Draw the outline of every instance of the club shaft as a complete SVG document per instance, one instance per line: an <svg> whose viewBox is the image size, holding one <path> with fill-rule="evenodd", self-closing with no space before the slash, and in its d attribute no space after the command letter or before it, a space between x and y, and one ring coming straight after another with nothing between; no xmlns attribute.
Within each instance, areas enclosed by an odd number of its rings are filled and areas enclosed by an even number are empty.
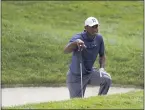
<svg viewBox="0 0 145 110"><path fill-rule="evenodd" d="M83 97L83 82L82 69L82 63L80 63L80 67L81 77L81 89L82 99Z"/></svg>

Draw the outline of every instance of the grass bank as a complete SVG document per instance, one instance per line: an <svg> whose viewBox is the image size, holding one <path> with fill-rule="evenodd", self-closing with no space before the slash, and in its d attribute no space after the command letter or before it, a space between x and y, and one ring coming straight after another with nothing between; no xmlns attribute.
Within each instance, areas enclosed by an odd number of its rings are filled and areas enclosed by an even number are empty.
<svg viewBox="0 0 145 110"><path fill-rule="evenodd" d="M16 1L2 1L2 68L2 86L6 84L8 85L23 84L36 84L34 85L49 84L47 85L65 83L66 78L66 74L71 58L71 54L67 55L63 54L63 49L71 37L76 33L83 31L83 24L85 19L89 16L93 16L97 17L100 23L100 32L103 36L106 47L106 57L107 55L106 69L111 75L114 84L133 85L139 86L143 86L143 1L90 1L70 1L72 2L67 1L63 2L59 1ZM96 61L95 66L98 66Z"/></svg>
<svg viewBox="0 0 145 110"><path fill-rule="evenodd" d="M117 94L105 96L100 96L92 97L81 99L77 98L69 100L63 101L53 102L49 102L37 104L29 104L21 106L17 106L5 108L3 109L143 109L143 99L144 101L143 95L143 91L135 91L137 92L130 91L132 92L121 94Z"/></svg>

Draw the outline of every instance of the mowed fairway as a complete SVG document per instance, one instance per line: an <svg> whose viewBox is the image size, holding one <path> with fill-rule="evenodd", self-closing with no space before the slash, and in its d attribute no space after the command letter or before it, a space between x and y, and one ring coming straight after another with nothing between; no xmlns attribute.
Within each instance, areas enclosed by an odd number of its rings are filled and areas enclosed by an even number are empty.
<svg viewBox="0 0 145 110"><path fill-rule="evenodd" d="M2 86L16 86L20 85L24 86L33 85L33 86L37 85L42 86L40 85L52 86L65 85L66 78L66 74L71 58L71 54L67 54L67 55L63 53L64 46L68 43L69 39L75 34L83 31L84 27L84 21L87 17L91 16L95 16L99 20L100 24L100 32L103 36L106 47L106 70L112 75L112 84L129 85L133 85L143 87L143 33L143 2L141 1L83 1L25 1L2 1L2 69ZM143 108L143 103L141 99L143 98L142 92L138 92L130 96L131 93L126 94L128 98L122 99L129 105L125 107L124 102L117 106L116 100L115 100L116 104L111 103L112 97L118 97L115 99L120 100L120 96L107 96L108 98L102 108L107 108L111 105L111 108L119 108L120 106L124 106L124 108L133 108L137 100L139 100L137 105L135 108ZM85 101L78 103L76 102L73 106L81 108L86 107L89 102L84 107ZM98 108L98 106L93 106L93 102L88 108ZM96 100L106 99L106 97L94 97L98 99ZM73 107L66 103L65 108L69 108ZM98 62L96 62L94 66L98 67ZM135 102L132 102L132 97L136 97L134 99ZM108 101L111 104L107 105ZM90 98L89 101L94 100ZM50 108L56 108L51 106ZM76 100L80 101L81 100L75 99ZM81 103L83 107L79 104Z"/></svg>

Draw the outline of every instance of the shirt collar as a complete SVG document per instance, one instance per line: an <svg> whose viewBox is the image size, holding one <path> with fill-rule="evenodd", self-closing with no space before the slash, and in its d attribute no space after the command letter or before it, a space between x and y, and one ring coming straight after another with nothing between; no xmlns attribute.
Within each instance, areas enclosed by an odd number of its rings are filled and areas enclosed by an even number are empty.
<svg viewBox="0 0 145 110"><path fill-rule="evenodd" d="M83 38L88 41L93 41L95 37L96 36L92 37L88 37L91 35L87 32L85 30L83 33Z"/></svg>

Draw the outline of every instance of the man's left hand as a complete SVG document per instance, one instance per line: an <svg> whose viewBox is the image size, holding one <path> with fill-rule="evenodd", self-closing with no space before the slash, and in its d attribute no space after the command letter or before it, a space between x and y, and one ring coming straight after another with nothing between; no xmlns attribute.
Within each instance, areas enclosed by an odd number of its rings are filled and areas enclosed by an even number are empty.
<svg viewBox="0 0 145 110"><path fill-rule="evenodd" d="M111 78L110 74L107 73L104 68L100 68L99 70L100 74L100 78L101 77L106 74L108 76Z"/></svg>

